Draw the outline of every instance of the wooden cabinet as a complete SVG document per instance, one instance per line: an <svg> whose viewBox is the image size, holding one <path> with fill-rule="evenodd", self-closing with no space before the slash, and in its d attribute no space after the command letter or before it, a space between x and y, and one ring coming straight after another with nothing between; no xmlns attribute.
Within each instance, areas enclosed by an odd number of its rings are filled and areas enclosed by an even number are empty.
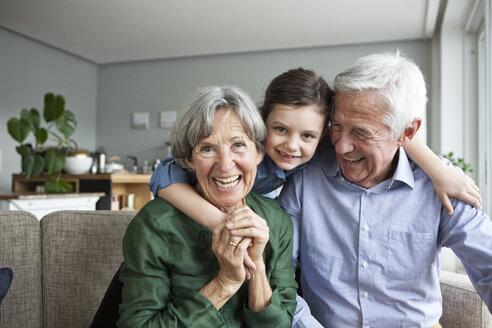
<svg viewBox="0 0 492 328"><path fill-rule="evenodd" d="M116 194L120 200L121 205L121 199L125 199L125 195L131 194L135 194L134 203L135 210L139 210L144 205L153 198L152 194L149 190L147 186L151 178L151 174L94 174L74 175L62 174L62 177L74 185L74 192L104 192L105 194L96 204L96 209L101 210L107 210L111 209L111 204L112 194ZM29 192L36 191L36 187L43 185L48 176L42 175L28 181L24 174L13 174L12 179L12 192Z"/></svg>

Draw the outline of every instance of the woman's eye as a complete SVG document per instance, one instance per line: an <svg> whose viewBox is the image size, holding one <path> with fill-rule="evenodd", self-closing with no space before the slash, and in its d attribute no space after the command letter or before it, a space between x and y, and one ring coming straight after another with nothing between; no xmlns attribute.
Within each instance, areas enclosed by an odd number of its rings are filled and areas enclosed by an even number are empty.
<svg viewBox="0 0 492 328"><path fill-rule="evenodd" d="M315 137L311 134L307 133L303 134L302 133L302 138L307 139L312 139Z"/></svg>
<svg viewBox="0 0 492 328"><path fill-rule="evenodd" d="M211 151L213 150L211 146L203 146L201 147L200 148L200 152L205 153L213 152Z"/></svg>
<svg viewBox="0 0 492 328"><path fill-rule="evenodd" d="M239 152L237 151L241 152L245 150L246 150L247 146L246 143L242 142L237 142L233 144L233 147L234 151Z"/></svg>

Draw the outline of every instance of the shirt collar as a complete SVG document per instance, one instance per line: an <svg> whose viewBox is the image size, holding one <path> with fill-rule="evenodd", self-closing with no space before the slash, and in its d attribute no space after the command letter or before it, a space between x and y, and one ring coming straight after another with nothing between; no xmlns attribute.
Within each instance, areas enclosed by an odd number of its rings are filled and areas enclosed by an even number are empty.
<svg viewBox="0 0 492 328"><path fill-rule="evenodd" d="M402 146L397 153L398 159L398 163L394 175L388 180L391 180L390 184L389 189L393 186L395 181L399 181L407 185L413 189L415 184L414 178L413 171L406 153ZM333 157L334 159L327 169L327 175L333 177L342 175L338 163L336 159L334 148L332 148Z"/></svg>

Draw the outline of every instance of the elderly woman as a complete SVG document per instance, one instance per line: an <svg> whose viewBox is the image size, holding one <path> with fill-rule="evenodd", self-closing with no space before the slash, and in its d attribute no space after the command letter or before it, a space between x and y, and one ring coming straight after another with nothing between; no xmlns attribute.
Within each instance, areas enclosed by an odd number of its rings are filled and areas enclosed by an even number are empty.
<svg viewBox="0 0 492 328"><path fill-rule="evenodd" d="M204 198L229 215L230 220L242 227L232 233L247 237L241 240L231 234L222 222L213 232L188 217L161 198L156 198L145 205L131 222L123 240L124 263L119 274L124 285L118 327L290 327L292 316L296 306L296 286L292 257L292 224L290 218L274 201L250 192L256 175L256 167L263 157L261 143L267 133L261 117L252 101L239 89L228 87L210 87L202 90L179 115L171 132L172 151L178 165L194 170L198 181L195 188ZM256 269L250 273L244 266L243 259L249 258Z"/></svg>

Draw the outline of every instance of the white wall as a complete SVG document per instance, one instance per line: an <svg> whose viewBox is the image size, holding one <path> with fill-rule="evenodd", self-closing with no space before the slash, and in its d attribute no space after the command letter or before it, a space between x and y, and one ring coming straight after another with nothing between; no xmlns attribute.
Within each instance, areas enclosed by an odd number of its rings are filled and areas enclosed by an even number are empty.
<svg viewBox="0 0 492 328"><path fill-rule="evenodd" d="M0 149L1 153L0 182L0 191L9 191L11 187L11 174L21 172L20 156L14 151L17 144L8 134L6 123L12 117L19 117L21 109L35 107L42 113L44 93L51 92L65 96L67 108L74 112L78 122L78 126L73 138L78 142L80 147L94 149L96 142L97 66L91 63L0 28L0 125Z"/></svg>
<svg viewBox="0 0 492 328"><path fill-rule="evenodd" d="M331 83L335 75L362 55L400 48L420 66L429 85L431 81L431 56L430 41L412 41L364 44L357 45L278 51L187 58L100 66L99 81L97 142L98 146L104 146L109 156L118 155L123 159L130 154L139 157L139 165L144 160L153 161L156 157L163 158L167 157L167 148L163 145L168 141L170 129L159 129L159 113L163 110L180 110L189 94L197 87L209 84L234 84L249 92L255 101L260 102L265 88L271 79L288 69L301 66L313 69ZM150 112L150 130L134 130L130 129L131 119L131 112ZM424 130L420 135L425 141L426 135Z"/></svg>

